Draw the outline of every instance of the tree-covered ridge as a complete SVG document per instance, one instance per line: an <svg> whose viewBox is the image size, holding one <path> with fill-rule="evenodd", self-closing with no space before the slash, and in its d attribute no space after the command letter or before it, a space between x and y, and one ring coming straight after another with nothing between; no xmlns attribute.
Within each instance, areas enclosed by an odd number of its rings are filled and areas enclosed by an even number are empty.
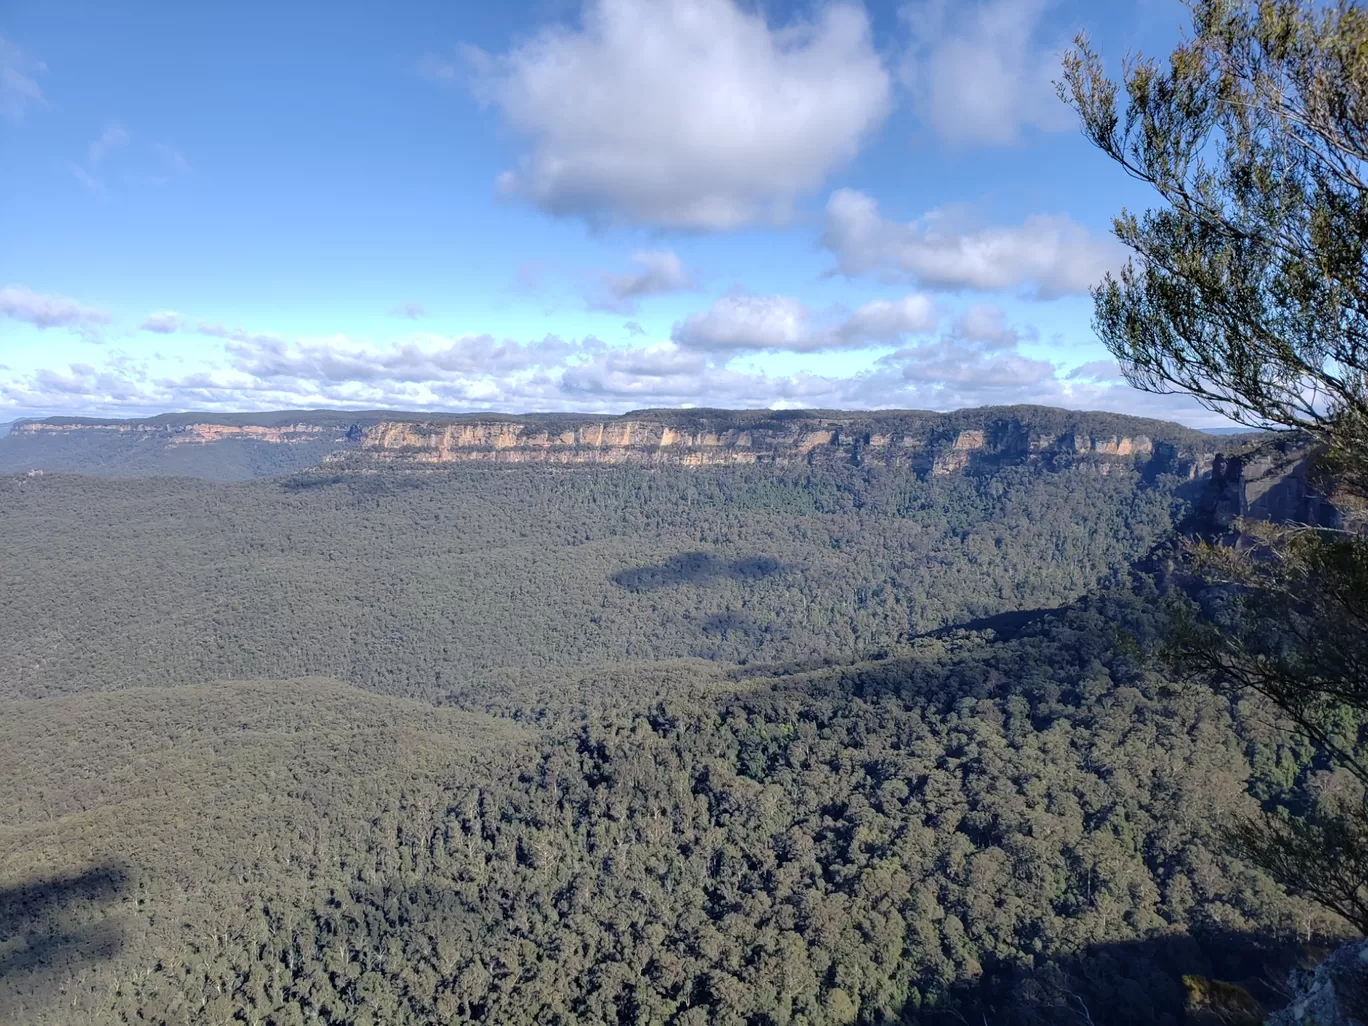
<svg viewBox="0 0 1368 1026"><path fill-rule="evenodd" d="M433 695L472 671L501 667L566 667L690 657L756 662L869 655L928 631L1010 610L1059 607L1123 568L1170 530L1180 509L1176 478L1147 478L1133 461L1109 474L1006 468L993 475L921 479L911 470L848 466L687 470L459 467L425 475L316 475L225 486L181 479L107 480L56 475L0 479L0 694L38 696L74 690L156 686L228 678L327 675L393 694Z"/></svg>
<svg viewBox="0 0 1368 1026"><path fill-rule="evenodd" d="M656 422L678 428L719 430L800 424L808 422L839 424L885 430L896 428L929 431L938 428L957 430L980 428L993 421L1015 420L1041 432L1061 433L1075 427L1092 434L1139 435L1172 442L1212 447L1210 436L1171 422L1098 411L1071 411L1052 407L1020 405L964 409L947 413L917 410L860 411L811 409L792 410L691 408L687 409L641 409L618 415L560 413L505 414L496 411L460 414L386 410L294 410L230 413L208 412L167 413L145 418L51 417L24 422L37 425L111 427L182 427L199 424L238 426L284 427L297 424L332 428L374 424L382 421L449 423L504 422L539 427L558 427L635 420Z"/></svg>
<svg viewBox="0 0 1368 1026"><path fill-rule="evenodd" d="M618 416L571 414L433 414L385 411L280 411L258 414L169 414L143 420L56 418L25 423L0 441L0 472L39 470L113 476L181 475L231 481L296 472L329 459L345 458L364 468L383 458L396 459L426 448L425 458L542 459L553 449L562 462L675 462L687 465L765 460L920 461L922 472L961 472L969 464L965 452L989 458L985 468L1047 454L1050 460L1095 451L1113 456L1151 450L1157 467L1195 472L1219 446L1214 437L1166 422L1109 414L1021 406L973 409L944 414L921 411L642 410Z"/></svg>

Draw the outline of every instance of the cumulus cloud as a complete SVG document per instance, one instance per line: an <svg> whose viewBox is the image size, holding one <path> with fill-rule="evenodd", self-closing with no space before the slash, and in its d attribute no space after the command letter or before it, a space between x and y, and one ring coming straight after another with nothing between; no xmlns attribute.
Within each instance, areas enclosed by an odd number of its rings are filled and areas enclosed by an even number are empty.
<svg viewBox="0 0 1368 1026"><path fill-rule="evenodd" d="M879 363L897 381L934 409L973 405L991 405L1008 402L1058 403L1065 390L1057 379L1055 366L1047 361L1026 356L1017 351L982 346L960 339L944 338L900 349L882 358Z"/></svg>
<svg viewBox="0 0 1368 1026"><path fill-rule="evenodd" d="M738 358L747 350L690 346L677 340L611 345L597 338L516 340L476 334L453 336L419 332L391 342L344 337L292 338L220 328L218 345L196 354L198 363L187 365L183 354L140 356L102 349L103 361L79 361L25 370L0 370L0 419L47 414L145 415L168 410L198 409L216 411L322 407L453 411L470 410L619 412L649 406L884 408L948 409L989 404L1036 403L1183 418L1191 423L1220 423L1179 398L1145 395L1123 384L1110 361L1098 360L1072 367L1022 352L1017 342L1031 332L1011 327L994 307L972 307L944 317L944 331L934 333L935 314L915 296L869 304L817 328L787 335L780 302L776 335L784 347L824 330L835 341L912 330L894 347L866 361L843 361L847 369L818 373L791 362L788 370L760 369ZM52 326L81 323L56 296L48 305L25 303L28 319ZM0 310L18 309L12 288L0 293Z"/></svg>
<svg viewBox="0 0 1368 1026"><path fill-rule="evenodd" d="M956 338L990 347L1003 348L1012 347L1023 341L1035 340L1039 333L1031 326L1017 327L1008 323L1005 312L1000 308L990 304L973 304L955 318L952 333Z"/></svg>
<svg viewBox="0 0 1368 1026"><path fill-rule="evenodd" d="M787 375L737 370L712 363L701 353L688 350L670 341L636 348L604 349L590 354L565 369L555 381L560 403L567 408L618 410L647 407L706 406L752 408L791 408L820 405L841 389L839 380L803 372Z"/></svg>
<svg viewBox="0 0 1368 1026"><path fill-rule="evenodd" d="M1011 350L989 350L947 336L902 348L879 359L873 366L846 374L778 373L735 369L670 341L634 347L608 346L595 339L520 344L477 338L413 342L394 347L364 345L339 337L277 347L229 342L221 362L182 373L169 372L170 361L111 359L104 364L76 363L29 373L0 373L0 412L7 416L88 413L135 416L176 409L239 410L328 407L463 411L468 410L619 412L649 406L884 408L950 409L989 404L1036 403L1182 419L1191 423L1221 423L1178 397L1149 396L1115 383L1075 380L1049 363Z"/></svg>
<svg viewBox="0 0 1368 1026"><path fill-rule="evenodd" d="M1063 131L1075 125L1073 113L1057 98L1052 82L1060 77L1060 40L1043 40L1040 25L1051 0L921 0L904 6L900 12L911 37L898 74L908 90L913 108L924 125L950 144L1009 144L1019 140L1024 130Z"/></svg>
<svg viewBox="0 0 1368 1026"><path fill-rule="evenodd" d="M1095 236L1080 224L1063 215L1032 215L1015 227L981 227L975 225L960 211L937 210L911 222L901 223L882 217L872 196L856 190L840 189L828 201L822 245L836 255L838 271L848 276L871 274L885 280L909 279L924 287L949 290L1017 291L1043 299L1084 292L1124 261L1124 248L1112 238Z"/></svg>
<svg viewBox="0 0 1368 1026"><path fill-rule="evenodd" d="M623 327L629 337L638 337L646 335L645 329L635 320L630 320L624 323Z"/></svg>
<svg viewBox="0 0 1368 1026"><path fill-rule="evenodd" d="M533 344L497 340L487 334L447 339L440 336L427 336L388 346L352 342L344 336L291 343L268 335L233 341L226 346L235 369L259 379L341 383L381 381L415 383L473 375L506 375L562 362L572 352L569 344L551 335Z"/></svg>
<svg viewBox="0 0 1368 1026"><path fill-rule="evenodd" d="M896 341L905 335L932 331L939 320L939 314L933 301L925 295L911 294L897 300L876 300L863 305L837 326L834 333L847 347Z"/></svg>
<svg viewBox="0 0 1368 1026"><path fill-rule="evenodd" d="M138 325L141 330L162 334L169 334L178 331L181 326L181 318L179 314L173 311L162 311L147 315Z"/></svg>
<svg viewBox="0 0 1368 1026"><path fill-rule="evenodd" d="M88 160L91 165L98 164L111 152L128 144L131 138L128 132L117 121L110 121L105 126L100 136L90 143L88 149Z"/></svg>
<svg viewBox="0 0 1368 1026"><path fill-rule="evenodd" d="M389 311L390 315L410 320L417 320L426 317L427 313L422 304L415 302L408 302L399 307L393 308Z"/></svg>
<svg viewBox="0 0 1368 1026"><path fill-rule="evenodd" d="M627 273L604 273L600 275L599 294L591 299L591 307L626 312L634 310L639 299L694 288L696 284L694 276L686 270L679 258L671 249L638 251L632 258L638 269Z"/></svg>
<svg viewBox="0 0 1368 1026"><path fill-rule="evenodd" d="M113 318L107 311L87 306L65 296L38 293L22 286L10 285L0 288L0 315L31 324L41 330L54 327L64 327L92 338L96 338L98 326L109 323Z"/></svg>
<svg viewBox="0 0 1368 1026"><path fill-rule="evenodd" d="M45 71L45 64L31 56L16 44L0 35L0 114L11 121L20 122L30 108L45 104L43 93L34 76Z"/></svg>
<svg viewBox="0 0 1368 1026"><path fill-rule="evenodd" d="M448 62L428 61L423 73L441 82L469 78L478 97L494 106L530 147L517 166L499 177L500 191L523 197L551 214L679 228L723 230L758 221L784 221L795 198L820 186L830 171L852 158L889 109L891 80L871 42L869 22L862 5L831 3L811 19L771 28L763 14L744 9L733 0L587 0L579 28L552 27L506 54L495 57L467 47L464 72Z"/></svg>
<svg viewBox="0 0 1368 1026"><path fill-rule="evenodd" d="M895 343L908 334L933 330L939 318L934 303L926 296L914 294L895 301L875 300L844 316L817 317L796 297L737 295L722 296L706 311L691 314L673 326L671 340L690 349L717 353L766 350L800 352L861 348L874 345Z"/></svg>

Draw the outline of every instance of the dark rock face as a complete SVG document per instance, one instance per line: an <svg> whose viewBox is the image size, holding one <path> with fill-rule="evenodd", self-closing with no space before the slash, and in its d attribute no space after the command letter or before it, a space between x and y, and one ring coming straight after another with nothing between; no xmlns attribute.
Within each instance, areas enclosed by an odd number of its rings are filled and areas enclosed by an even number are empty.
<svg viewBox="0 0 1368 1026"><path fill-rule="evenodd" d="M1289 981L1295 997L1288 1007L1267 1019L1268 1026L1368 1026L1368 940L1344 945L1335 951L1311 972L1296 972Z"/></svg>
<svg viewBox="0 0 1368 1026"><path fill-rule="evenodd" d="M1338 529L1344 528L1344 515L1314 482L1314 468L1318 450L1307 442L1292 439L1266 444L1241 455L1218 454L1213 461L1209 483L1196 507L1201 528L1217 533L1228 530L1237 518Z"/></svg>

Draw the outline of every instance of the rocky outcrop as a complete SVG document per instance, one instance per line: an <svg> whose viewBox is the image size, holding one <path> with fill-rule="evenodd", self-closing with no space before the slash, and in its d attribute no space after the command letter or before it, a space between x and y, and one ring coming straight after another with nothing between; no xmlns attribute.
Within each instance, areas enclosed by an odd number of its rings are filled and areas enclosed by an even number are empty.
<svg viewBox="0 0 1368 1026"><path fill-rule="evenodd" d="M1289 981L1294 998L1287 1007L1267 1019L1267 1026L1368 1026L1368 940L1341 946L1313 970L1294 972Z"/></svg>
<svg viewBox="0 0 1368 1026"><path fill-rule="evenodd" d="M1234 454L1217 454L1212 463L1209 484L1197 505L1197 513L1203 533L1220 533L1228 530L1240 519L1340 529L1346 527L1346 512L1333 493L1333 485L1321 479L1318 469L1319 448L1304 438L1289 435Z"/></svg>
<svg viewBox="0 0 1368 1026"><path fill-rule="evenodd" d="M1185 994L1185 1021L1191 1026L1263 1026L1266 1016L1263 1006L1244 988L1237 984L1196 975L1186 975L1182 978Z"/></svg>

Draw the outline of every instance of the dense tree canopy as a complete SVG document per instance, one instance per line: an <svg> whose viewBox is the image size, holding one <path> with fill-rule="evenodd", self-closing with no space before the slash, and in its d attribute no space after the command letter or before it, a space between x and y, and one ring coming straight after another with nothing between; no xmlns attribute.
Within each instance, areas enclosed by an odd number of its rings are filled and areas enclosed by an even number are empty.
<svg viewBox="0 0 1368 1026"><path fill-rule="evenodd" d="M1315 751L1256 709L1204 692L1172 691L1132 652L1157 636L1157 592L1127 569L1171 532L1193 484L1117 461L1105 475L1089 463L939 478L861 466L708 470L461 468L426 474L310 475L229 486L181 480L104 481L50 474L0 484L3 714L0 718L0 882L22 913L0 941L0 1018L35 1023L522 1023L796 1024L978 1021L1048 1024L1089 1012L1097 1023L1180 1022L1186 973L1238 981L1259 996L1301 945L1340 934L1344 921L1279 891L1271 877L1221 846L1215 825L1316 785ZM952 629L983 616L1001 632Z"/></svg>

